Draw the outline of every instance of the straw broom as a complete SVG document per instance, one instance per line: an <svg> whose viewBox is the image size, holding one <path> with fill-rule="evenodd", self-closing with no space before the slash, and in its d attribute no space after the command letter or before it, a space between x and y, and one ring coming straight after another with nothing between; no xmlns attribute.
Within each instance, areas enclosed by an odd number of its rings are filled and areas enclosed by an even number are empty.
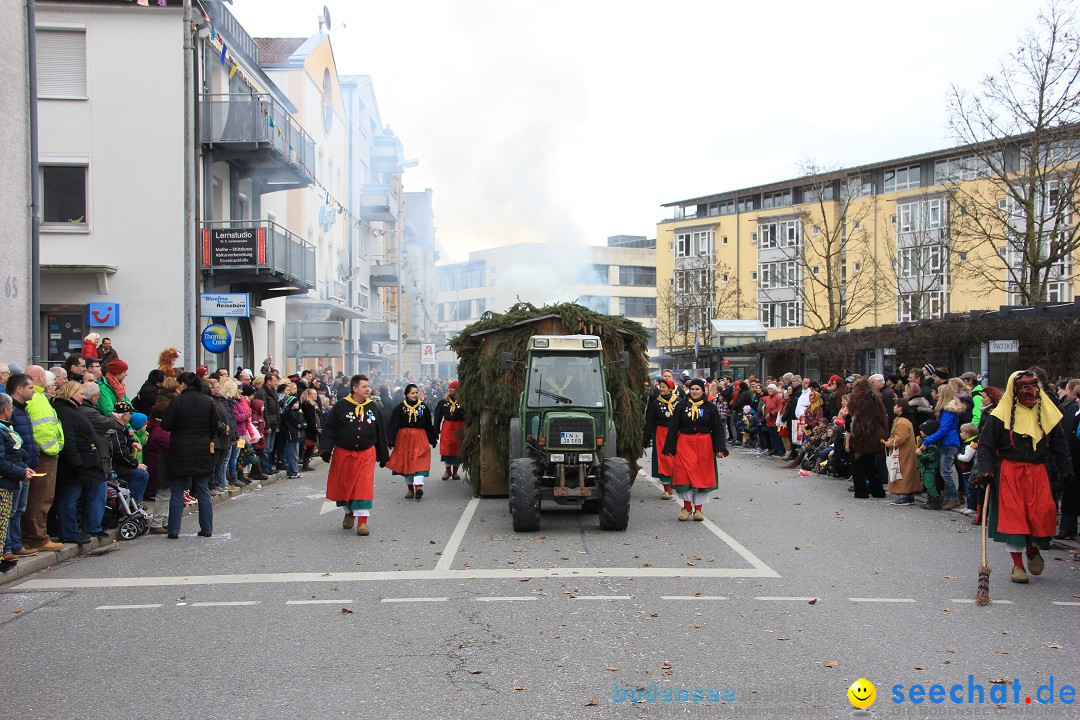
<svg viewBox="0 0 1080 720"><path fill-rule="evenodd" d="M989 590L989 578L991 570L987 563L987 557L986 553L987 543L987 524L988 506L990 494L990 486L987 484L984 497L984 502L982 506L982 561L978 571L978 583L975 598L976 605L983 606L989 605L991 601Z"/></svg>

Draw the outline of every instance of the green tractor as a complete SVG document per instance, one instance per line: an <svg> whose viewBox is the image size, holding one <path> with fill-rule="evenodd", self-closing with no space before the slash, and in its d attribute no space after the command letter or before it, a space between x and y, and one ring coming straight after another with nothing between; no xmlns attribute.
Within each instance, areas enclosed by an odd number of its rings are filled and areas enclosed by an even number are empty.
<svg viewBox="0 0 1080 720"><path fill-rule="evenodd" d="M509 455L509 504L514 531L526 532L539 530L541 502L581 506L585 512L598 512L601 529L623 531L628 525L632 479L628 461L615 455L617 446L611 395L607 392L604 357L600 337L587 335L535 336L528 340L525 387L520 397L518 416L510 420ZM514 362L510 352L501 357L502 368L508 371ZM623 368L629 367L629 353L621 352L617 363Z"/></svg>

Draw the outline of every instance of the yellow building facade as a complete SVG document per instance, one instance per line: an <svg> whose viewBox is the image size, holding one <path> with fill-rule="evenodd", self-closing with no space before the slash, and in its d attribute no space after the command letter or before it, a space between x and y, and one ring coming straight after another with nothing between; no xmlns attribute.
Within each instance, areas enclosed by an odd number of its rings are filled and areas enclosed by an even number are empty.
<svg viewBox="0 0 1080 720"><path fill-rule="evenodd" d="M919 320L1019 303L1013 279L1022 252L1008 242L971 237L974 210L965 209L976 197L995 199L995 183L975 153L952 149L852 168L808 174L800 178L667 203L671 216L657 224L658 345L671 349L710 344L710 320L760 320L769 340ZM1049 270L1046 301L1071 301L1075 294L1072 254ZM1002 223L1015 221L1001 198Z"/></svg>

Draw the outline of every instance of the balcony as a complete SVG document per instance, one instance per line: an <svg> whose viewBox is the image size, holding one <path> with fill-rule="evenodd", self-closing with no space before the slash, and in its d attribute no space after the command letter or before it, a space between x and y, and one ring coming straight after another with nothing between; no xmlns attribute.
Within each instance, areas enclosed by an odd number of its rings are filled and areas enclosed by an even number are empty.
<svg viewBox="0 0 1080 720"><path fill-rule="evenodd" d="M376 134L373 139L372 156L372 173L392 175L401 172L404 157L403 148L396 135L388 134Z"/></svg>
<svg viewBox="0 0 1080 720"><path fill-rule="evenodd" d="M399 219L399 209L397 197L389 185L381 184L366 184L361 187L360 206L360 213L363 220L370 222L374 221L395 222Z"/></svg>
<svg viewBox="0 0 1080 720"><path fill-rule="evenodd" d="M314 180L315 142L286 109L269 94L203 94L201 105L201 142L214 151L214 160L239 160L246 166L245 175L258 178L264 185L264 192L308 187Z"/></svg>
<svg viewBox="0 0 1080 720"><path fill-rule="evenodd" d="M398 333L397 316L393 313L372 313L360 323L360 332L364 341L394 341L398 340Z"/></svg>
<svg viewBox="0 0 1080 720"><path fill-rule="evenodd" d="M261 299L303 294L316 287L315 247L273 222L265 220L236 223L229 221L203 222L200 246L200 259L203 273L217 289L230 286L232 291L251 292Z"/></svg>
<svg viewBox="0 0 1080 720"><path fill-rule="evenodd" d="M361 307L350 305L348 301L348 284L339 280L323 282L321 291L316 295L308 294L289 299L290 308L295 305L301 312L301 316L304 321L318 322L323 321L338 321L363 319L367 315Z"/></svg>
<svg viewBox="0 0 1080 720"><path fill-rule="evenodd" d="M390 255L388 256L372 256L370 268L370 287L398 287L399 283L399 272L396 256Z"/></svg>

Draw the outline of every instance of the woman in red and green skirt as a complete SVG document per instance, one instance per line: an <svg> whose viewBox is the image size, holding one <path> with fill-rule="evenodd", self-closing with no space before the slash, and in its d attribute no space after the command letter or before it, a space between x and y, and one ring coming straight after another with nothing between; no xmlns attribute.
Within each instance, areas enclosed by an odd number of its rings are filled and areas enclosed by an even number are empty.
<svg viewBox="0 0 1080 720"><path fill-rule="evenodd" d="M430 471L431 455L429 447L434 448L438 442L431 411L421 400L417 385L411 383L405 387L405 399L393 409L388 422L387 433L392 452L387 466L392 470L393 474L405 477L408 488L406 497L420 500L423 496L423 484Z"/></svg>
<svg viewBox="0 0 1080 720"><path fill-rule="evenodd" d="M446 467L441 480L459 480L458 470L460 463L459 456L461 439L464 430L465 420L464 412L457 398L458 381L451 381L449 387L447 395L438 402L435 409L434 424L439 431L439 445L441 460Z"/></svg>
<svg viewBox="0 0 1080 720"><path fill-rule="evenodd" d="M680 521L688 520L692 515L695 521L703 521L702 505L708 501L709 494L718 488L716 458L728 456L721 422L715 406L707 401L704 382L700 379L691 380L688 397L678 403L664 443L663 453L674 457L672 488L684 502L678 517Z"/></svg>
<svg viewBox="0 0 1080 720"><path fill-rule="evenodd" d="M663 486L663 499L670 499L672 491L672 476L675 457L662 453L679 398L674 392L674 381L663 377L658 383L659 395L650 398L646 409L644 433L644 447L653 446L652 461L652 474Z"/></svg>

